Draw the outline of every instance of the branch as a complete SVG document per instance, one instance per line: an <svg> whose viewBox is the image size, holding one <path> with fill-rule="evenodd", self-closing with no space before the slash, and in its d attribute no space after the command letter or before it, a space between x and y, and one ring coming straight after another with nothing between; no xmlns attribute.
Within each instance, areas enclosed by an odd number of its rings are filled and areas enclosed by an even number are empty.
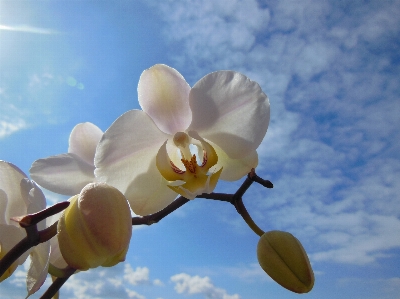
<svg viewBox="0 0 400 299"><path fill-rule="evenodd" d="M18 217L11 218L11 220L18 222L21 227L25 229L27 236L19 242L8 252L4 256L0 261L0 276L23 254L32 247L37 245L48 240L57 234L57 223L56 223L42 231L38 231L37 227L37 223L43 220L48 217L58 213L65 209L69 204L69 202L62 202L56 204L37 213L27 215Z"/></svg>
<svg viewBox="0 0 400 299"><path fill-rule="evenodd" d="M158 222L165 217L171 213L185 204L190 201L190 200L182 196L180 196L169 205L165 208L156 213L141 217L133 217L132 220L132 225L151 225Z"/></svg>
<svg viewBox="0 0 400 299"><path fill-rule="evenodd" d="M242 199L242 197L248 189L252 184L254 182L256 182L267 188L273 188L273 184L269 180L265 180L259 177L255 172L254 167L249 173L246 179L235 193L236 194L214 193L204 193L196 197L222 201L228 202L235 206L238 213L242 216L245 221L249 226L257 235L261 236L265 232L260 229L252 219L244 205ZM141 217L132 217L132 225L151 225L158 222L165 217L191 200L181 196L174 201L169 205L160 211L156 213L149 215Z"/></svg>
<svg viewBox="0 0 400 299"><path fill-rule="evenodd" d="M76 270L72 268L69 268L68 273L67 275L63 277L59 277L55 279L51 285L46 291L40 298L41 299L50 299L54 297L63 285L69 278L72 274L74 274Z"/></svg>

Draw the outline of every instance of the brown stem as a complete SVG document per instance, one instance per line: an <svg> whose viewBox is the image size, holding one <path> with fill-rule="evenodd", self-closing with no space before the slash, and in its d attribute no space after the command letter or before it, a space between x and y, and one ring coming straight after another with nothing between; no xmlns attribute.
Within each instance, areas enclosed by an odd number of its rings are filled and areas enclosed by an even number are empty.
<svg viewBox="0 0 400 299"><path fill-rule="evenodd" d="M7 269L24 253L30 248L31 248L30 241L28 237L25 237L19 242L9 251L6 253L0 261L0 277L4 274Z"/></svg>
<svg viewBox="0 0 400 299"><path fill-rule="evenodd" d="M31 214L19 217L13 217L12 220L19 222L20 226L24 228L26 232L27 236L14 246L10 251L6 253L0 261L0 276L2 276L5 271L24 253L32 247L37 245L48 240L57 234L57 222L51 226L47 228L42 231L38 231L37 227L37 223L52 215L56 214L66 208L69 204L69 202L63 202L54 205L39 212L34 214Z"/></svg>
<svg viewBox="0 0 400 299"><path fill-rule="evenodd" d="M19 223L20 226L25 228L29 226L32 226L47 218L60 212L67 208L69 206L70 202L66 201L58 203L54 205L36 213L18 217L12 217L11 219Z"/></svg>
<svg viewBox="0 0 400 299"><path fill-rule="evenodd" d="M40 243L41 243L45 242L49 240L57 234L57 229L58 221L55 222L55 223L43 230L39 232Z"/></svg>
<svg viewBox="0 0 400 299"><path fill-rule="evenodd" d="M167 207L156 213L141 217L133 217L132 220L132 225L151 225L158 222L165 217L171 213L185 204L190 201L190 200L182 196L181 196L175 200L169 205Z"/></svg>
<svg viewBox="0 0 400 299"><path fill-rule="evenodd" d="M248 225L257 235L262 236L265 232L260 228L258 226L251 217L246 208L243 202L242 197L248 189L252 184L253 182L257 182L267 188L273 188L273 184L269 181L261 178L256 175L254 168L253 168L245 180L236 192L235 194L225 194L217 193L203 194L197 197L217 200L229 202L234 205L237 211L242 217Z"/></svg>
<svg viewBox="0 0 400 299"><path fill-rule="evenodd" d="M57 293L63 285L76 270L71 268L71 271L68 276L67 274L65 277L59 277L55 279L51 285L46 291L40 298L41 299L50 299L57 294Z"/></svg>
<svg viewBox="0 0 400 299"><path fill-rule="evenodd" d="M241 199L235 201L235 207L238 212L242 217L248 225L257 235L261 236L265 233L264 232L261 228L260 229L257 225L253 220L245 207L243 203L242 198L239 198Z"/></svg>

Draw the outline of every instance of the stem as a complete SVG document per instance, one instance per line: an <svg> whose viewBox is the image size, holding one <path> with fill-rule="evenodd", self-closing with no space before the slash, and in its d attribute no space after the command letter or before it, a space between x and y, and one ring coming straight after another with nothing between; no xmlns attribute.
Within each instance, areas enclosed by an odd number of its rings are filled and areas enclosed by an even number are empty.
<svg viewBox="0 0 400 299"><path fill-rule="evenodd" d="M48 217L58 213L66 208L69 204L69 202L61 202L34 214L31 214L19 217L10 218L14 221L18 222L21 227L25 229L27 236L15 245L10 251L6 253L0 261L0 276L2 276L9 267L24 253L32 247L37 245L40 243L47 241L57 234L57 222L42 231L38 231L36 224L41 221Z"/></svg>
<svg viewBox="0 0 400 299"><path fill-rule="evenodd" d="M254 167L249 173L246 179L235 193L236 194L228 194L218 193L202 194L197 197L224 201L229 202L234 205L238 213L240 214L247 224L257 235L261 236L265 233L253 220L245 207L243 202L242 197L248 189L252 184L253 182L257 182L267 188L273 188L273 184L269 180L265 180L256 175Z"/></svg>
<svg viewBox="0 0 400 299"><path fill-rule="evenodd" d="M39 232L40 243L41 243L45 242L49 240L57 234L57 229L58 221L55 222L55 223L43 230Z"/></svg>
<svg viewBox="0 0 400 299"><path fill-rule="evenodd" d="M254 169L252 169L252 170L248 175L249 178L254 181L262 185L267 188L273 188L273 183L271 181L267 180L265 180L260 177L256 174Z"/></svg>
<svg viewBox="0 0 400 299"><path fill-rule="evenodd" d="M63 202L57 203L54 205L44 209L36 213L30 214L24 216L16 217L12 217L11 219L19 223L20 226L24 228L35 225L36 224L45 219L62 211L68 207L70 203L71 202L65 201Z"/></svg>
<svg viewBox="0 0 400 299"><path fill-rule="evenodd" d="M0 261L0 277L4 274L7 269L25 252L30 248L31 248L30 241L28 237L25 237L19 242L9 251L8 251Z"/></svg>
<svg viewBox="0 0 400 299"><path fill-rule="evenodd" d="M204 193L196 197L201 198L210 199L222 201L228 202L233 204L234 199L233 198L233 194L217 193L211 192L213 193Z"/></svg>
<svg viewBox="0 0 400 299"><path fill-rule="evenodd" d="M165 208L160 211L153 214L148 215L141 217L133 217L132 220L132 225L151 225L158 222L165 217L171 213L185 204L190 201L190 200L182 196L181 196L175 200L169 205Z"/></svg>
<svg viewBox="0 0 400 299"><path fill-rule="evenodd" d="M253 220L245 207L241 198L238 200L236 200L234 204L236 209L248 225L255 233L261 237L264 233L264 231L258 227L256 223Z"/></svg>
<svg viewBox="0 0 400 299"><path fill-rule="evenodd" d="M57 293L63 285L76 270L71 268L71 270L69 274L64 277L60 277L55 279L52 284L47 290L40 298L41 299L50 299L57 294Z"/></svg>

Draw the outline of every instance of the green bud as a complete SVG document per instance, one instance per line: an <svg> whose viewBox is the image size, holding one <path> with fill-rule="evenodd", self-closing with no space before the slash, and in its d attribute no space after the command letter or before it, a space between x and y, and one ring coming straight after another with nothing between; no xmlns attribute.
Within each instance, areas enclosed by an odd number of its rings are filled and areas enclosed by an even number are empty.
<svg viewBox="0 0 400 299"><path fill-rule="evenodd" d="M257 255L259 263L263 270L275 281L285 288L296 293L307 293L313 288L314 282L314 275L307 255L299 240L289 233L281 231L270 231L263 234L260 239L257 248Z"/></svg>

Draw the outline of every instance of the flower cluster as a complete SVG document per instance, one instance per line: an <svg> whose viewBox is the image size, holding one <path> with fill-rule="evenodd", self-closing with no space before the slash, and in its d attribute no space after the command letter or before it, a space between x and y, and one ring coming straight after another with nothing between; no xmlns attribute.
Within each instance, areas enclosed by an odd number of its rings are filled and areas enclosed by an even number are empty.
<svg viewBox="0 0 400 299"><path fill-rule="evenodd" d="M71 133L68 153L37 160L33 163L30 173L32 178L42 186L54 192L67 195L77 194L81 188L90 182L96 181L105 182L117 188L126 196L134 213L138 215L147 215L161 210L173 201L179 194L191 199L203 193L209 193L213 191L219 179L233 181L240 179L259 163L256 150L265 136L268 127L270 114L268 98L257 83L234 71L218 71L207 75L201 79L191 88L180 73L174 69L165 65L155 65L142 73L138 86L138 100L143 110L130 110L118 118L105 133L91 123L78 124Z"/></svg>
<svg viewBox="0 0 400 299"><path fill-rule="evenodd" d="M31 253L32 263L28 278L28 290L30 294L36 291L44 281L48 271L55 276L62 277L68 269L83 271L100 266L113 266L125 259L132 232L132 222L131 213L145 217L165 209L180 195L189 200L213 192L219 180L236 181L251 172L258 164L257 150L267 131L270 115L269 100L258 84L242 74L232 71L219 71L208 74L191 87L177 70L165 65L157 64L142 73L138 86L138 100L142 110L130 110L122 115L104 132L93 123L81 123L74 127L70 135L68 153L35 160L30 170L31 181L14 165L2 161L0 166L0 259L25 237L24 228L9 219L43 210L46 206L45 197L36 184L56 193L72 196L69 200L69 206L61 213L48 218L48 230L55 226L57 237L42 243L19 257L5 272L0 279L5 280ZM258 255L262 268L283 286L296 292L307 292L312 288L313 280L312 271L301 244L286 235L265 233L261 238L258 248ZM43 220L36 228L41 232L47 227ZM300 244L299 248L287 251L284 247ZM290 261L282 260L282 251ZM283 265L289 265L289 269L281 270Z"/></svg>

